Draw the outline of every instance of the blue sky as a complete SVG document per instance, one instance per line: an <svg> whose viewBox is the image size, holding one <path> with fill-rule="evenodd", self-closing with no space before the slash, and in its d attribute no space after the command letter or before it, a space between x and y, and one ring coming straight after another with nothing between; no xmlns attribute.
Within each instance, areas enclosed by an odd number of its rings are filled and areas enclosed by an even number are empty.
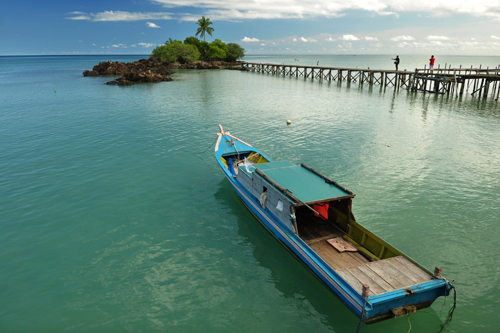
<svg viewBox="0 0 500 333"><path fill-rule="evenodd" d="M212 19L214 30L213 37L207 36L207 42L217 38L227 42L236 42L245 48L247 54L429 54L500 55L500 2L488 0L412 0L254 0L246 1L224 0L102 0L98 1L12 0L3 2L0 12L0 55L77 54L149 54L154 47L162 44L170 38L183 40L196 32L196 21L203 15Z"/></svg>

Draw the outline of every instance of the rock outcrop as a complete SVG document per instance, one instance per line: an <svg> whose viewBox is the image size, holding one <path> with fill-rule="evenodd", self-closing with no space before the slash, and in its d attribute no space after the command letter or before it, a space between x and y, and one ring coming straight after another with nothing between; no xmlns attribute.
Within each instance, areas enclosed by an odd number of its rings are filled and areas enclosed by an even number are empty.
<svg viewBox="0 0 500 333"><path fill-rule="evenodd" d="M128 85L132 85L135 83L147 83L168 81L172 81L170 76L154 72L150 70L145 71L141 71L126 73L120 78L116 80L105 83L108 85L122 85L120 86Z"/></svg>
<svg viewBox="0 0 500 333"><path fill-rule="evenodd" d="M141 59L141 60L129 63L113 62L102 62L95 66L91 70L85 70L83 73L84 76L104 76L121 75L121 77L115 80L107 82L108 85L132 85L136 83L157 82L172 81L170 75L174 73L170 69L241 69L239 62L209 61L203 61L186 64L182 64L178 62L170 63L169 64L151 59Z"/></svg>
<svg viewBox="0 0 500 333"><path fill-rule="evenodd" d="M135 83L150 82L157 82L172 81L170 75L174 73L169 69L165 63L149 59L141 59L141 60L129 63L113 62L110 61L106 62L102 62L95 66L94 66L92 71L86 70L83 73L84 76L95 76L118 75L122 75L121 78L105 83L109 85L131 85Z"/></svg>

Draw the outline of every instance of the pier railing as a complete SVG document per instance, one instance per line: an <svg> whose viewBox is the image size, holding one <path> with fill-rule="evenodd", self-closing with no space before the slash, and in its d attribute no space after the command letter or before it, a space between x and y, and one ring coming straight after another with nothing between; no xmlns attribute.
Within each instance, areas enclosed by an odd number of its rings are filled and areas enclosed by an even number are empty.
<svg viewBox="0 0 500 333"><path fill-rule="evenodd" d="M293 65L244 62L241 65L243 71L286 76L316 80L321 80L375 85L392 86L398 89L403 89L441 94L450 94L458 96L470 91L473 96L486 98L490 96L497 100L500 93L500 68L491 69L473 68L439 68L432 71L428 69L414 69L416 71L349 68L338 67L305 66Z"/></svg>

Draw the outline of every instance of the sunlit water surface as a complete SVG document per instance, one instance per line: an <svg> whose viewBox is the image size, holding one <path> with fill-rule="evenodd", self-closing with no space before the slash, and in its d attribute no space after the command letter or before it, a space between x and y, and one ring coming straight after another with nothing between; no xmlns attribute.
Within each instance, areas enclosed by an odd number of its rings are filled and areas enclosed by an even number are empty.
<svg viewBox="0 0 500 333"><path fill-rule="evenodd" d="M213 147L204 152L214 141L219 125L277 160L308 164L356 193L353 212L359 222L431 270L439 264L447 278L455 280L459 304L447 332L496 331L500 296L498 255L500 172L500 110L498 102L409 92L387 88L332 83L235 71L176 71L173 82L122 87L104 85L110 78L82 77L82 72L103 60L133 61L140 56L70 56L66 57L0 57L0 332L94 331L107 332L131 331L206 332L355 332L359 320L261 226L236 197L213 157ZM427 312L410 315L412 332L438 332L453 299L440 299ZM362 327L362 332L407 332L411 325L406 317ZM298 60L308 64L353 66L353 59L303 56ZM390 59L361 57L358 67L393 68ZM500 63L500 58L465 57L463 66ZM281 63L295 61L293 57L259 57L245 60Z"/></svg>

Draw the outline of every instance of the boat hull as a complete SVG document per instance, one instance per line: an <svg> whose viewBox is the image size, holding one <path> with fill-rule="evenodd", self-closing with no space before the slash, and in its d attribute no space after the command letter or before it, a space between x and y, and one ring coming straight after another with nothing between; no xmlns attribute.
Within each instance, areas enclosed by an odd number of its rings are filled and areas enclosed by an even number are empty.
<svg viewBox="0 0 500 333"><path fill-rule="evenodd" d="M235 178L231 177L225 174L232 187L240 199L251 213L255 216L260 223L316 276L332 290L351 310L360 315L364 301L361 297L357 297L356 292L348 286L342 286L342 282L330 273L327 268L327 264L323 262L319 256L314 257L311 249L283 225L278 219L261 207L259 202L244 188L238 182Z"/></svg>
<svg viewBox="0 0 500 333"><path fill-rule="evenodd" d="M398 313L412 311L430 306L435 299L440 296L445 296L449 294L451 287L444 279L433 279L428 282L414 285L408 288L395 290L381 294L373 294L365 298L361 293L345 280L290 228L267 208L263 208L258 198L247 189L238 179L234 172L229 170L223 158L234 146L236 152L256 152L265 157L268 162L273 162L267 156L244 142L233 142L234 137L225 135L222 131L216 149L216 156L218 163L235 192L247 208L267 230L297 258L344 303L355 315L368 324L398 316ZM219 142L222 148L218 150Z"/></svg>
<svg viewBox="0 0 500 333"><path fill-rule="evenodd" d="M450 289L446 282L442 280L441 287L436 286L436 280L431 283L410 288L411 292L400 290L378 296L368 297L367 302L339 276L311 249L298 237L269 212L261 207L259 201L240 184L236 178L228 175L223 168L227 179L235 192L247 208L268 231L282 244L344 303L356 316L360 317L364 306L363 320L367 325L395 317L392 310L412 304L417 310L425 308L431 305L438 296L448 296Z"/></svg>

